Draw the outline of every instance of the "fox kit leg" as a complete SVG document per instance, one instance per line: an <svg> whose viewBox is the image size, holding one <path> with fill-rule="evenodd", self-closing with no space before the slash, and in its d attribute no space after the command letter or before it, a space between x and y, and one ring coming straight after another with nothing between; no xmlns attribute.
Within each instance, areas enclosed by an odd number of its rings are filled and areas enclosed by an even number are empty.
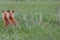
<svg viewBox="0 0 60 40"><path fill-rule="evenodd" d="M18 24L16 20L14 18L12 21L12 25L13 24L16 26L18 26Z"/></svg>
<svg viewBox="0 0 60 40"><path fill-rule="evenodd" d="M5 27L9 25L9 22L5 21L4 20L4 25Z"/></svg>

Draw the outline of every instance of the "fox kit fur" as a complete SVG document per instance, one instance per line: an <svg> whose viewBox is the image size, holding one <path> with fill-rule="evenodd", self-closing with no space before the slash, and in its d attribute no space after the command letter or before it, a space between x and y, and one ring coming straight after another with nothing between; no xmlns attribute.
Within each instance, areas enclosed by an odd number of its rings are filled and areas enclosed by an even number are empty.
<svg viewBox="0 0 60 40"><path fill-rule="evenodd" d="M14 11L9 11L11 10L4 11L3 9L2 14L2 19L4 23L5 26L8 26L10 24L15 24L13 25L18 26L18 24L15 18L14 17Z"/></svg>
<svg viewBox="0 0 60 40"><path fill-rule="evenodd" d="M12 10L13 11L8 10L7 11L9 15L9 20L10 24L18 25L18 24L15 18L14 17L14 11Z"/></svg>
<svg viewBox="0 0 60 40"><path fill-rule="evenodd" d="M3 9L2 14L2 19L4 23L5 26L8 26L9 24L9 14L5 11Z"/></svg>

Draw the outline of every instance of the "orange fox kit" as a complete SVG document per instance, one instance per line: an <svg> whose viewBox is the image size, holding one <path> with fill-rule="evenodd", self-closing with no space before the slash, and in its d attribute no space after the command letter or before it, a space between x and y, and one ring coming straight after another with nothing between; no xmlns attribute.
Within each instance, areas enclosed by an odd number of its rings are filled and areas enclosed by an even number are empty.
<svg viewBox="0 0 60 40"><path fill-rule="evenodd" d="M5 26L8 26L9 24L9 14L5 11L3 9L2 14L2 19L4 23Z"/></svg>
<svg viewBox="0 0 60 40"><path fill-rule="evenodd" d="M17 26L18 24L15 18L14 17L14 11L12 10L11 12L10 10L4 11L3 9L2 14L2 19L4 23L5 26L8 26L9 24L13 24Z"/></svg>
<svg viewBox="0 0 60 40"><path fill-rule="evenodd" d="M9 15L9 20L10 24L18 25L18 24L15 18L14 17L14 10L10 11L11 10L7 10L7 11Z"/></svg>

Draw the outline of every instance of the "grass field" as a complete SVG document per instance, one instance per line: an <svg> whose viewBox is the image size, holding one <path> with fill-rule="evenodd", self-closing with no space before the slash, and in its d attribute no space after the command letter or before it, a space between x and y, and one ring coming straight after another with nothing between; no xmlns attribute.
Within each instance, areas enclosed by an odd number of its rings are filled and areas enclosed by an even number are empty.
<svg viewBox="0 0 60 40"><path fill-rule="evenodd" d="M11 2L0 2L0 40L60 40L60 11L59 13L60 7L60 3L58 2L39 2L37 1L33 2L35 1L29 2L13 2L9 1ZM2 18L1 13L2 15L2 10L9 10L7 9L12 10L16 11L15 12L15 17L19 24L19 25L20 26L16 27L12 25L11 25L5 29L3 26Z"/></svg>

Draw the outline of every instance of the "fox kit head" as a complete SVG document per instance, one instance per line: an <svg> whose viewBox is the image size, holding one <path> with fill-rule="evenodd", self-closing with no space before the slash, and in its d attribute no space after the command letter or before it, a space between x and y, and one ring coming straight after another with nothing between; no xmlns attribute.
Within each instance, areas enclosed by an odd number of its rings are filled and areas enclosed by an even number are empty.
<svg viewBox="0 0 60 40"><path fill-rule="evenodd" d="M9 14L5 11L3 9L2 14L2 18L9 18Z"/></svg>
<svg viewBox="0 0 60 40"><path fill-rule="evenodd" d="M11 10L7 10L7 11L9 15L9 16L14 17L14 10L9 11Z"/></svg>
<svg viewBox="0 0 60 40"><path fill-rule="evenodd" d="M5 14L4 10L2 10L2 20L4 20L4 14Z"/></svg>
<svg viewBox="0 0 60 40"><path fill-rule="evenodd" d="M13 18L14 16L14 10L11 10L10 13L12 16Z"/></svg>

